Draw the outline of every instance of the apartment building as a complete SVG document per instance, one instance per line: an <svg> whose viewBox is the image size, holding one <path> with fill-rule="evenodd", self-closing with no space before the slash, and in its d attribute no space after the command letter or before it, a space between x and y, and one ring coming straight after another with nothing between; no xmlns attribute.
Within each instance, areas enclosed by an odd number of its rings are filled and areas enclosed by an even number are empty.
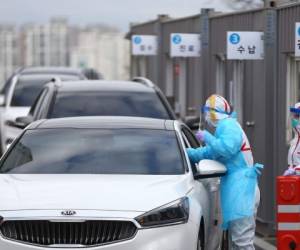
<svg viewBox="0 0 300 250"><path fill-rule="evenodd" d="M80 32L78 38L77 45L71 49L70 54L70 64L72 67L93 68L99 72L104 75L105 79L129 79L129 50L130 46L128 41L124 39L124 35L118 31L112 30L105 30L95 27L97 28L89 28L84 30Z"/></svg>
<svg viewBox="0 0 300 250"><path fill-rule="evenodd" d="M77 25L70 25L66 18L53 18L48 23L44 24L31 23L25 24L18 28L14 26L0 25L0 87L17 67L30 66L69 66L85 68L93 68L99 71L107 79L127 79L129 76L129 42L124 39L124 34L113 28L102 25L96 25L85 27L81 27Z"/></svg>
<svg viewBox="0 0 300 250"><path fill-rule="evenodd" d="M67 66L69 62L68 59L69 54L68 39L68 24L66 19L61 19L57 18L52 20L47 24L43 25L35 24L30 24L24 25L21 29L20 46L22 51L21 54L21 62L23 66Z"/></svg>
<svg viewBox="0 0 300 250"><path fill-rule="evenodd" d="M16 27L12 25L0 25L0 88L2 87L5 81L12 73L18 66L19 62L18 61L18 53L17 38L17 34Z"/></svg>

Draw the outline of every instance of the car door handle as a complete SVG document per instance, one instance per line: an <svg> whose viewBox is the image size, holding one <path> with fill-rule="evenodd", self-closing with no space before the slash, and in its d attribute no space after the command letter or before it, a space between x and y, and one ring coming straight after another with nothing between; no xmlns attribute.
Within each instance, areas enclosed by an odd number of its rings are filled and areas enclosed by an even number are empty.
<svg viewBox="0 0 300 250"><path fill-rule="evenodd" d="M247 121L246 124L247 127L254 127L255 126L255 122L253 121Z"/></svg>

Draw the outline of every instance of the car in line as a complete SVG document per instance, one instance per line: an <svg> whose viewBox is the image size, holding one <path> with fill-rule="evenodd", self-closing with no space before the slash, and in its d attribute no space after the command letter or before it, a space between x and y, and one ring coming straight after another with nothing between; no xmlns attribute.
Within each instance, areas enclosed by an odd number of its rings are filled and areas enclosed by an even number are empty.
<svg viewBox="0 0 300 250"><path fill-rule="evenodd" d="M158 87L148 80L143 78L136 78L131 81L93 81L89 80L79 81L62 81L58 78L54 78L50 83L46 84L31 108L28 115L24 117L18 117L15 122L10 122L11 127L11 131L14 131L14 137L18 136L24 128L32 122L37 120L67 117L90 116L134 116L173 120L177 119L167 100Z"/></svg>
<svg viewBox="0 0 300 250"><path fill-rule="evenodd" d="M96 70L92 68L86 68L82 70L83 72L83 73L87 79L93 80L97 80L104 79L104 77L101 73Z"/></svg>
<svg viewBox="0 0 300 250"><path fill-rule="evenodd" d="M14 120L18 117L27 115L34 101L45 84L55 77L59 77L64 80L77 80L86 79L81 70L64 67L27 67L19 70L8 79L3 88L0 95L0 130L1 144L0 144L2 153L4 152L14 139L14 130L6 124Z"/></svg>
<svg viewBox="0 0 300 250"><path fill-rule="evenodd" d="M108 117L80 117L40 120L29 125L3 156L0 162L0 249L20 250L48 248L77 249L81 247L91 247L95 250L101 249L114 250L147 250L152 249L175 250L204 250L213 229L219 230L214 217L214 213L217 200L212 193L217 191L210 186L215 184L217 178L225 174L226 169L222 164L208 160L201 161L198 165L191 165L185 148L199 146L198 142L188 127L179 121L136 117Z"/></svg>

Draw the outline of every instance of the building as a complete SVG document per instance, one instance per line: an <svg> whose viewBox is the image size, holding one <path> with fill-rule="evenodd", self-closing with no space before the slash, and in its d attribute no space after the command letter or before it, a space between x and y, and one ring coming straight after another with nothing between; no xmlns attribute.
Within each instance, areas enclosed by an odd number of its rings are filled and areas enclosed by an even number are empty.
<svg viewBox="0 0 300 250"><path fill-rule="evenodd" d="M11 25L0 25L0 86L1 88L4 84L6 80L13 72L18 66L19 63L18 58L18 42L17 44L18 37L16 29L16 27Z"/></svg>
<svg viewBox="0 0 300 250"><path fill-rule="evenodd" d="M32 24L28 24L22 27L21 30L20 46L22 49L21 60L22 66L67 66L69 63L69 57L68 34L68 24L66 20L57 18L51 20L49 24L44 25Z"/></svg>
<svg viewBox="0 0 300 250"><path fill-rule="evenodd" d="M69 66L85 68L93 68L101 73L107 79L129 79L129 42L124 38L124 34L118 31L117 29L102 25L95 25L82 28L82 27L69 25L66 19L62 18L52 18L50 22L42 25L34 23L26 24L18 29L14 26L0 25L0 87L17 67L30 66Z"/></svg>
<svg viewBox="0 0 300 250"><path fill-rule="evenodd" d="M117 31L112 30L108 30L104 31L103 29L98 27L93 28L89 28L84 30L79 33L78 38L77 45L72 48L70 54L70 64L72 67L93 68L95 69L103 75L105 79L129 79L129 42L124 39L124 35Z"/></svg>
<svg viewBox="0 0 300 250"><path fill-rule="evenodd" d="M69 28L67 20L63 18L56 18L51 20L49 25L50 37L49 47L50 66L65 66L69 65L69 47L68 40L69 32Z"/></svg>
<svg viewBox="0 0 300 250"><path fill-rule="evenodd" d="M16 35L17 40L16 45L18 49L14 51L18 57L19 66L69 66L95 69L105 76L106 79L128 79L129 75L129 42L124 38L124 34L113 28L102 25L96 25L83 28L76 26L70 26L65 18L55 18L45 25L33 24L27 24L21 27L20 31ZM7 76L3 76L5 79Z"/></svg>

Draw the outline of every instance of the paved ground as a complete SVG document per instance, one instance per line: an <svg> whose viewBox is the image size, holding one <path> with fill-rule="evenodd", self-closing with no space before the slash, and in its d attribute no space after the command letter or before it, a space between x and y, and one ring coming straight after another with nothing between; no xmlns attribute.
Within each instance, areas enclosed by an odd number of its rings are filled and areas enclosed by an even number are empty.
<svg viewBox="0 0 300 250"><path fill-rule="evenodd" d="M262 238L257 236L255 239L255 244L256 250L274 250L278 249L276 247L275 239L273 238Z"/></svg>

